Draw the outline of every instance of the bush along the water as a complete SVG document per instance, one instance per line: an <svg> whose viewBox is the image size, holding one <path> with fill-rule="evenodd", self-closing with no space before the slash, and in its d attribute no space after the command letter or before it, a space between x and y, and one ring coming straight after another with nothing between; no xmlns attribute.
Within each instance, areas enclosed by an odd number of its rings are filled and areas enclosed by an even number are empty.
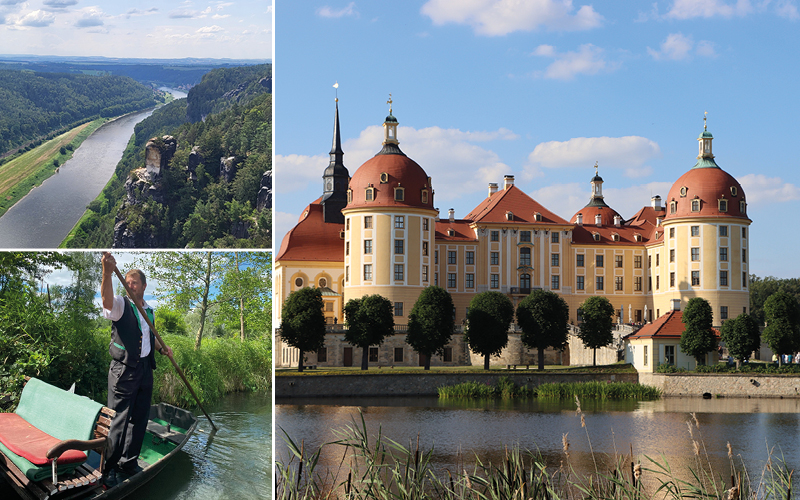
<svg viewBox="0 0 800 500"><path fill-rule="evenodd" d="M173 349L175 360L182 370L198 397L203 403L213 401L228 393L244 391L267 391L271 385L271 351L268 343L261 340L248 340L244 341L228 338L204 338L202 349L198 350L194 349L194 341L191 337L175 335L164 335L164 342ZM184 407L194 406L196 402L177 373L168 358L157 355L157 369L154 375L154 402L161 401Z"/></svg>
<svg viewBox="0 0 800 500"><path fill-rule="evenodd" d="M473 381L469 381L451 386L444 386L437 388L439 398L445 399L474 398L493 398L497 397L505 399L516 397L523 397L532 395L533 391L525 386L519 386L512 381L509 377L501 377L494 386Z"/></svg>
<svg viewBox="0 0 800 500"><path fill-rule="evenodd" d="M548 383L542 384L532 389L526 386L518 386L508 377L501 377L495 386L472 381L454 385L439 387L438 394L440 399L474 398L493 398L497 397L505 399L517 397L562 398L582 397L600 399L626 399L649 400L660 398L661 392L654 387L627 382L586 382L564 383Z"/></svg>
<svg viewBox="0 0 800 500"><path fill-rule="evenodd" d="M563 453L559 465L548 464L541 454L521 450L515 445L507 445L505 457L498 463L486 462L476 456L471 463L461 456L453 466L435 464L433 448L421 448L419 441L406 447L382 435L370 436L362 413L360 420L333 432L337 439L311 451L284 434L289 460L276 460L275 500L336 499L354 500L358 499L515 500L682 500L688 498L699 500L791 499L792 473L783 459L770 453L761 474L749 474L745 463L736 463L730 442L728 443L729 471L714 470L704 444L693 437L699 433L699 425L694 417L687 422L694 446L695 460L683 470L672 467L666 458L637 457L632 455L606 457L590 451L595 473L577 474L570 455L568 434L562 436ZM323 466L320 458L325 448L334 448L332 455L342 458L337 468ZM579 404L577 412L583 424L585 420ZM587 439L592 450L588 429Z"/></svg>

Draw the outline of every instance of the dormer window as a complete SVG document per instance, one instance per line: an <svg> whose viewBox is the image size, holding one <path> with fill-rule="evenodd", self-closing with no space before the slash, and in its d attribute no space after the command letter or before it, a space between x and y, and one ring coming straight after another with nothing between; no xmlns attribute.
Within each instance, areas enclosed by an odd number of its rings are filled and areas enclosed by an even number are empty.
<svg viewBox="0 0 800 500"><path fill-rule="evenodd" d="M620 240L620 235L617 233L613 233L612 236L612 240L616 242L619 242Z"/></svg>
<svg viewBox="0 0 800 500"><path fill-rule="evenodd" d="M636 242L640 242L642 241L642 237L641 234L637 233L634 235L634 239Z"/></svg>
<svg viewBox="0 0 800 500"><path fill-rule="evenodd" d="M670 202L670 213L672 214L676 213L677 209L677 202L673 200L673 201Z"/></svg>
<svg viewBox="0 0 800 500"><path fill-rule="evenodd" d="M509 211L505 213L506 220L508 221L512 221L514 220L514 216L512 212Z"/></svg>
<svg viewBox="0 0 800 500"><path fill-rule="evenodd" d="M740 203L740 211L743 216L746 212L746 202L743 200L741 200Z"/></svg>
<svg viewBox="0 0 800 500"><path fill-rule="evenodd" d="M537 212L534 215L535 221L540 222L542 221L542 217L541 213Z"/></svg>
<svg viewBox="0 0 800 500"><path fill-rule="evenodd" d="M600 241L601 238L599 233L595 232L593 234L594 241Z"/></svg>
<svg viewBox="0 0 800 500"><path fill-rule="evenodd" d="M352 203L352 190L350 189L347 190L347 195L348 203Z"/></svg>
<svg viewBox="0 0 800 500"><path fill-rule="evenodd" d="M698 212L700 211L701 201L699 198L696 198L692 200L691 204L691 208L692 212Z"/></svg>
<svg viewBox="0 0 800 500"><path fill-rule="evenodd" d="M722 212L727 212L728 210L728 201L725 199L719 199L718 201L719 211Z"/></svg>
<svg viewBox="0 0 800 500"><path fill-rule="evenodd" d="M365 200L368 201L373 201L374 199L374 188L370 187L365 189Z"/></svg>
<svg viewBox="0 0 800 500"><path fill-rule="evenodd" d="M686 197L687 193L687 188L688 187L684 186L680 188L680 196L682 197Z"/></svg>
<svg viewBox="0 0 800 500"><path fill-rule="evenodd" d="M730 189L731 194L734 198L735 197L738 195L738 190L736 186L731 186Z"/></svg>
<svg viewBox="0 0 800 500"><path fill-rule="evenodd" d="M428 202L428 193L427 189L423 189L421 193L421 201L423 204L427 204Z"/></svg>
<svg viewBox="0 0 800 500"><path fill-rule="evenodd" d="M388 173L384 172L380 174L380 183L384 184L388 182Z"/></svg>
<svg viewBox="0 0 800 500"><path fill-rule="evenodd" d="M394 192L394 197L395 201L404 201L404 188L400 187L395 187Z"/></svg>
<svg viewBox="0 0 800 500"><path fill-rule="evenodd" d="M448 229L447 232L448 236L453 237L451 236L455 236L455 231L452 229Z"/></svg>

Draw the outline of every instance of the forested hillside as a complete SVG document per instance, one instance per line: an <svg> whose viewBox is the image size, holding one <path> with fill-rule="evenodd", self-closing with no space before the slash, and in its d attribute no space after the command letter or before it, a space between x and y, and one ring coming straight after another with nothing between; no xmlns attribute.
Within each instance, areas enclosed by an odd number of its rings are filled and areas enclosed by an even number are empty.
<svg viewBox="0 0 800 500"><path fill-rule="evenodd" d="M152 90L128 77L116 76L95 76L55 73L38 73L27 71L0 70L0 155L59 129L100 117L111 117L154 106L158 102Z"/></svg>
<svg viewBox="0 0 800 500"><path fill-rule="evenodd" d="M134 138L127 148L112 180L98 199L88 206L89 212L67 243L70 248L156 248L271 247L271 168L272 106L269 82L271 71L269 64L244 68L216 70L190 91L189 97L164 106L136 126ZM190 105L206 117L203 122L188 119ZM146 161L153 162L156 157L164 168L144 168ZM268 204L264 200L265 192L269 195Z"/></svg>

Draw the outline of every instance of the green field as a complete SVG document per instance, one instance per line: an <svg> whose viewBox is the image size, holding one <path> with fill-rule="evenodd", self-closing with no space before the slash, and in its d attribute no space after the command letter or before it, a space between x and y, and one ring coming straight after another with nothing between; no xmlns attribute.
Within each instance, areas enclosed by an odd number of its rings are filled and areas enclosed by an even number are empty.
<svg viewBox="0 0 800 500"><path fill-rule="evenodd" d="M46 179L55 173L58 167L54 164L54 160L58 160L58 164L62 165L71 158L74 150L92 133L110 119L101 118L72 129L5 163L0 166L0 217L4 214L8 209ZM66 149L66 154L61 154L60 149L72 145L72 150Z"/></svg>

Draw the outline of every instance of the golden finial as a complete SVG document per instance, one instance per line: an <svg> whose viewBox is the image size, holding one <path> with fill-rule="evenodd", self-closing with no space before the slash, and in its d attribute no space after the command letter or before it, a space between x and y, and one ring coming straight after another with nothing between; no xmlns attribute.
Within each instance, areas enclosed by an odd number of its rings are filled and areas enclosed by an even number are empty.
<svg viewBox="0 0 800 500"><path fill-rule="evenodd" d="M390 116L392 113L392 95L390 92L389 96L389 100L387 101L387 105L388 103L390 108L389 112Z"/></svg>
<svg viewBox="0 0 800 500"><path fill-rule="evenodd" d="M706 110L704 113L704 130L707 130L707 116L708 112Z"/></svg>
<svg viewBox="0 0 800 500"><path fill-rule="evenodd" d="M595 171L596 176L599 175L598 172L598 162L597 160L594 167L596 172Z"/></svg>
<svg viewBox="0 0 800 500"><path fill-rule="evenodd" d="M338 102L338 89L339 85L337 80L333 86L336 90L336 93L335 102L339 103Z"/></svg>

